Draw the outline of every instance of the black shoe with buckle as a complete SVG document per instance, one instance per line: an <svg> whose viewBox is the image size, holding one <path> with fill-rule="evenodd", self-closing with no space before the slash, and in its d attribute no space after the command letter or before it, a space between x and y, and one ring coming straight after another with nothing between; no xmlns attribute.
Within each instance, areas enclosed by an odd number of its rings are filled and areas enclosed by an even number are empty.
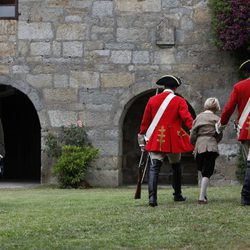
<svg viewBox="0 0 250 250"><path fill-rule="evenodd" d="M250 204L250 200L248 199L241 198L241 205L244 206L249 206Z"/></svg>
<svg viewBox="0 0 250 250"><path fill-rule="evenodd" d="M174 196L174 201L179 202L186 201L186 197L184 197L181 195L178 195Z"/></svg>
<svg viewBox="0 0 250 250"><path fill-rule="evenodd" d="M153 207L158 206L157 202L149 202L149 206Z"/></svg>

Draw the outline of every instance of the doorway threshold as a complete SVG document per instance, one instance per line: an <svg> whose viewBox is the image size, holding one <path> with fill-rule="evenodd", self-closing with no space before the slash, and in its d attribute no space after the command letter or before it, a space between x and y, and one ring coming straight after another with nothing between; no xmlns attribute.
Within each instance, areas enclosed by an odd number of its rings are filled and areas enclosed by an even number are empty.
<svg viewBox="0 0 250 250"><path fill-rule="evenodd" d="M0 189L7 189L14 188L12 189L21 188L30 188L39 187L37 186L41 185L39 181L23 180L7 180L4 179L0 180Z"/></svg>

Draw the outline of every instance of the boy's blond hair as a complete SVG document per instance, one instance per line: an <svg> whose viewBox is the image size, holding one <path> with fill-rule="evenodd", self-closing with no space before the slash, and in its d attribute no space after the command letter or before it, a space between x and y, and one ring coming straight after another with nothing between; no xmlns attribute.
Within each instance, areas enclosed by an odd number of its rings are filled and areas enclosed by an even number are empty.
<svg viewBox="0 0 250 250"><path fill-rule="evenodd" d="M210 110L215 112L220 110L221 108L220 109L220 104L217 98L213 97L210 98L209 98L205 101L204 105L204 109L206 110Z"/></svg>

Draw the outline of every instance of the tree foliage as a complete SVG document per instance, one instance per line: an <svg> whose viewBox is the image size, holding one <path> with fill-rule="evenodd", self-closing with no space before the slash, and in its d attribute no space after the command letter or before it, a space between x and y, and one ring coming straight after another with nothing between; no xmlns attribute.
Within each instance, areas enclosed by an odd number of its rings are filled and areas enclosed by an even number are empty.
<svg viewBox="0 0 250 250"><path fill-rule="evenodd" d="M212 31L215 45L222 50L232 52L236 56L243 58L248 59L250 51L250 0L209 0L209 4L212 14Z"/></svg>

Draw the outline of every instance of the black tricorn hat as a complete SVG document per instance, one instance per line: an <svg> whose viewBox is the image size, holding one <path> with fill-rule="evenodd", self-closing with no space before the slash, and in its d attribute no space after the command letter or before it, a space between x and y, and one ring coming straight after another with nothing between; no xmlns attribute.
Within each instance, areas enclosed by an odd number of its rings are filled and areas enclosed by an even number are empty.
<svg viewBox="0 0 250 250"><path fill-rule="evenodd" d="M161 77L156 83L158 85L164 86L167 87L179 87L181 85L181 81L178 77L171 75L165 75Z"/></svg>
<svg viewBox="0 0 250 250"><path fill-rule="evenodd" d="M240 65L239 69L250 72L250 60L248 60L244 62Z"/></svg>

